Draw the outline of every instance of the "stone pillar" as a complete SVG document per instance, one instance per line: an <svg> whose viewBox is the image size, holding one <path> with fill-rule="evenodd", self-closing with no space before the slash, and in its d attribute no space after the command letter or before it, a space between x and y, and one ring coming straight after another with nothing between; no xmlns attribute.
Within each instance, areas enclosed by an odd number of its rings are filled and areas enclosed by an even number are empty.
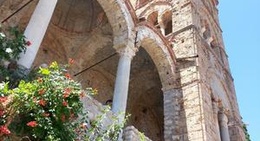
<svg viewBox="0 0 260 141"><path fill-rule="evenodd" d="M214 101L213 101L212 105L213 109L213 116L215 125L214 123L215 126L216 124L215 129L216 135L216 139L217 141L221 141L221 137L220 133L219 122L218 111L219 113L218 103Z"/></svg>
<svg viewBox="0 0 260 141"><path fill-rule="evenodd" d="M160 11L158 18L158 22L160 29L160 30L163 36L164 35L165 37L165 27L161 13Z"/></svg>
<svg viewBox="0 0 260 141"><path fill-rule="evenodd" d="M230 139L228 127L228 119L227 115L223 112L220 112L218 116L219 116L219 121L220 131L221 137L221 141L230 141Z"/></svg>
<svg viewBox="0 0 260 141"><path fill-rule="evenodd" d="M25 30L24 34L28 41L32 42L31 46L28 47L25 53L21 53L20 55L20 59L18 60L18 64L28 69L30 69L35 58L39 48L44 36L51 18L58 0L39 0L39 1L33 14Z"/></svg>
<svg viewBox="0 0 260 141"><path fill-rule="evenodd" d="M165 35L165 29L164 25L160 24L159 23L160 26L160 28L162 35L166 36Z"/></svg>
<svg viewBox="0 0 260 141"><path fill-rule="evenodd" d="M119 64L118 64L116 80L115 85L114 95L113 98L112 111L117 114L122 114L120 118L121 121L123 121L125 114L127 104L128 90L130 74L131 62L132 59L136 52L129 48L123 48L125 49L121 49L118 51L120 55Z"/></svg>

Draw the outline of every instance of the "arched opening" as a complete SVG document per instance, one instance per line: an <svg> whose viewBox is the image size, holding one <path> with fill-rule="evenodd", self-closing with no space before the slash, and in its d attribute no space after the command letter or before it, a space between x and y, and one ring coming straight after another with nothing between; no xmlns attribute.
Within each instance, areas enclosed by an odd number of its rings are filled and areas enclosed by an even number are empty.
<svg viewBox="0 0 260 141"><path fill-rule="evenodd" d="M148 0L138 0L137 3L136 9L137 8L139 8L145 5L150 1Z"/></svg>
<svg viewBox="0 0 260 141"><path fill-rule="evenodd" d="M163 23L165 27L165 35L167 35L171 33L172 33L173 28L172 30L173 26L172 25L172 12L170 11L168 11L164 13L162 17Z"/></svg>
<svg viewBox="0 0 260 141"><path fill-rule="evenodd" d="M94 88L98 90L98 95L94 96L98 101L104 104L113 97L114 81L116 76L116 72L119 56L113 55L116 51L113 47L113 43L114 33L110 23L109 22L104 10L96 0L66 0L58 2L48 29L35 61L33 65L38 66L43 63L47 63L48 64L53 61L56 61L63 64L67 63L68 59L71 58L75 60L75 64L71 67L69 71L72 75L77 74L74 78L81 83L83 88L90 87Z"/></svg>
<svg viewBox="0 0 260 141"><path fill-rule="evenodd" d="M174 65L175 58L171 55L167 47L158 35L154 31L149 28L145 26L138 26L138 39L141 44L141 47L138 52L133 61L133 64L138 64L132 66L132 73L131 78L130 85L129 106L129 111L134 114L129 121L147 136L153 140L158 141L163 140L164 124L164 105L164 95L162 89L172 88L175 80ZM134 67L139 66L141 67Z"/></svg>
<svg viewBox="0 0 260 141"><path fill-rule="evenodd" d="M163 96L162 87L157 69L151 58L145 50L145 49L141 47L133 59L131 69L131 74L129 92L127 106L127 112L131 115L127 124L132 125L151 139L155 141L163 140Z"/></svg>
<svg viewBox="0 0 260 141"><path fill-rule="evenodd" d="M158 11L154 11L156 12L151 13L147 18L148 23L150 23L155 26L158 26Z"/></svg>
<svg viewBox="0 0 260 141"><path fill-rule="evenodd" d="M114 37L120 34L115 34L113 27L105 13L97 1L86 0L88 1L79 0L79 3L72 0L66 0L62 1L59 1L50 25L40 49L37 58L33 64L37 66L43 63L51 63L45 61L53 61L57 59L57 62L66 63L69 57L75 59L75 66L69 71L73 74L78 74L75 78L82 83L83 87L87 87L90 86L98 89L99 93L95 98L103 104L105 104L112 99L114 84L119 56L115 55L111 56L116 52L113 46ZM145 49L141 49L137 58L133 60L136 67L132 68L134 74L132 75L137 78L136 82L140 82L139 85L135 84L131 85L132 81L130 77L130 82L129 95L135 95L134 89L140 89L140 96L133 102L128 102L133 104L129 110L130 114L137 115L137 119L140 118L139 114L147 115L149 121L140 120L136 120L135 125L139 126L140 130L148 134L147 136L155 140L162 140L163 136L163 95L161 90L163 86L169 85L173 84L172 79L167 77L169 74L172 77L173 62L167 53L167 49L162 42L156 43L156 41L151 44L148 42L143 43ZM151 78L143 83L139 81L141 73L138 72L140 71L144 72L144 76ZM146 99L147 96L154 96L153 100L142 102L142 99ZM147 63L147 70L142 64L141 66L139 59L143 63ZM160 36L155 36L152 40L160 40ZM145 89L139 86L148 87ZM140 127L140 126L141 122L144 126ZM87 71L80 72L85 69ZM135 104L136 101L140 104ZM121 42L125 41L123 38ZM134 119L131 121L135 121L135 115ZM150 44L151 48L148 49ZM172 65L167 65L168 63Z"/></svg>
<svg viewBox="0 0 260 141"><path fill-rule="evenodd" d="M165 30L165 35L167 35L171 33L172 33L172 28L173 28L172 24L172 20L171 20L167 22Z"/></svg>

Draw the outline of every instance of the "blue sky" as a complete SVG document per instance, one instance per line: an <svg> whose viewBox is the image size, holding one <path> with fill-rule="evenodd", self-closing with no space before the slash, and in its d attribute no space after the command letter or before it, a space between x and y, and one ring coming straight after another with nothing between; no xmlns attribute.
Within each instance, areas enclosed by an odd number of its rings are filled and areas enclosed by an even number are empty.
<svg viewBox="0 0 260 141"><path fill-rule="evenodd" d="M220 20L224 38L226 50L229 57L230 65L235 84L237 96L241 114L244 122L248 124L248 128L250 136L252 141L260 141L260 75L260 11L260 0L220 0L219 8Z"/></svg>

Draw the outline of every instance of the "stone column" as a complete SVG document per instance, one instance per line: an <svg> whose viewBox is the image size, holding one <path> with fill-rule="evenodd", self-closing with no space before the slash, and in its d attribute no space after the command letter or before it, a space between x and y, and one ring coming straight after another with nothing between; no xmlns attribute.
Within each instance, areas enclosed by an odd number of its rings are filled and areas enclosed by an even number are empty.
<svg viewBox="0 0 260 141"><path fill-rule="evenodd" d="M213 114L214 122L216 126L215 125L216 139L217 141L221 141L221 137L220 133L219 122L218 111L219 113L218 103L215 101L212 102Z"/></svg>
<svg viewBox="0 0 260 141"><path fill-rule="evenodd" d="M31 46L28 47L25 53L21 53L20 55L20 59L18 60L18 64L28 69L30 69L38 51L46 31L51 18L58 0L39 0L39 1L33 14L25 30L24 34L28 41L32 42Z"/></svg>
<svg viewBox="0 0 260 141"><path fill-rule="evenodd" d="M121 121L123 121L125 114L127 104L128 90L130 74L131 62L132 59L136 52L129 48L123 48L125 49L121 49L118 51L120 55L119 64L118 64L116 80L115 85L114 95L113 98L112 111L117 114L122 114L120 118Z"/></svg>
<svg viewBox="0 0 260 141"><path fill-rule="evenodd" d="M157 20L158 20L158 24L159 24L162 35L166 36L165 35L165 26L163 22L163 17L162 19L161 11L160 13Z"/></svg>
<svg viewBox="0 0 260 141"><path fill-rule="evenodd" d="M230 141L230 139L228 127L228 119L227 115L223 112L220 112L218 116L219 116L219 121L220 131L221 137L221 141Z"/></svg>

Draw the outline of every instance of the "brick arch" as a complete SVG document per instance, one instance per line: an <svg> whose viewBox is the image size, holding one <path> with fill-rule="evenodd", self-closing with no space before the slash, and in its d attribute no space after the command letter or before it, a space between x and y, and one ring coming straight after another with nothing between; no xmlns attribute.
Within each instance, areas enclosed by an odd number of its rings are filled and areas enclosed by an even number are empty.
<svg viewBox="0 0 260 141"><path fill-rule="evenodd" d="M127 46L127 44L130 42L128 41L134 40L134 32L133 34L134 28L134 22L124 1L122 0L97 0L105 12L109 22L111 25L113 31L114 41L114 48L119 48Z"/></svg>
<svg viewBox="0 0 260 141"><path fill-rule="evenodd" d="M146 26L142 25L137 27L137 33L138 31L137 38L138 42L148 53L152 59L158 71L159 75L162 85L162 87L166 89L174 86L175 76L175 58L174 53L170 51L169 46L166 42L166 41L162 39L162 37L153 30Z"/></svg>
<svg viewBox="0 0 260 141"><path fill-rule="evenodd" d="M231 105L231 101L232 101L228 95L226 95L230 92L227 91L229 91L227 87L225 86L223 82L220 82L224 80L225 80L224 76L221 75L220 72L217 72L216 69L212 68L213 67L208 67L206 71L206 81L209 81L206 83L210 84L210 87L211 89L213 91L213 95L217 98L221 100L224 107L232 110L234 108ZM214 94L214 90L215 89L211 88L212 87L215 86L217 86L222 87L220 88L217 89L220 90L222 89L224 91L223 93L217 93L215 92ZM214 80L217 81L218 79L218 82L213 82ZM220 95L224 93L225 95L221 96L223 95Z"/></svg>
<svg viewBox="0 0 260 141"><path fill-rule="evenodd" d="M141 17L146 17L152 13L156 11L160 11L159 14L160 15L164 14L164 11L168 11L172 9L172 5L168 2L162 1L158 2L156 2L152 4L146 8L141 12L140 13L140 14L136 16Z"/></svg>

